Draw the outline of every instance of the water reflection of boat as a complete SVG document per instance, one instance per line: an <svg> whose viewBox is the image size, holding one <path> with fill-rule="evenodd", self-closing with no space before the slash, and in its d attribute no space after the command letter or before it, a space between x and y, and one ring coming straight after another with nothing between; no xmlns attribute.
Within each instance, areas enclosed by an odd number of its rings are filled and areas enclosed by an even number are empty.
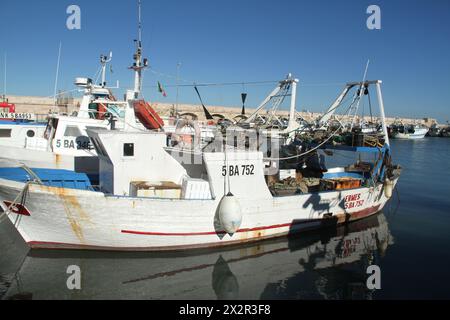
<svg viewBox="0 0 450 320"><path fill-rule="evenodd" d="M299 298L341 298L370 297L371 292L365 286L367 266L376 262L393 242L385 216L380 213L367 219L357 221L338 228L331 228L318 232L304 234L300 237L272 240L219 250L204 250L186 253L125 253L78 251L30 251L5 294L4 299L24 298L43 299L223 299ZM69 265L78 265L81 270L81 290L68 290L66 286L68 275L66 271Z"/></svg>

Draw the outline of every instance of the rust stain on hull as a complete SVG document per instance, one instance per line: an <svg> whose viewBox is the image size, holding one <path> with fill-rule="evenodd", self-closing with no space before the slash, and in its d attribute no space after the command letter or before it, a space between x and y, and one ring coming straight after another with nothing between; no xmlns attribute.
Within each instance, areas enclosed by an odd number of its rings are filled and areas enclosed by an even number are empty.
<svg viewBox="0 0 450 320"><path fill-rule="evenodd" d="M73 232L79 240L81 244L85 244L84 233L83 235L82 225L87 223L91 223L88 215L82 208L76 196L73 195L69 190L61 188L53 188L55 193L61 200L63 204L66 215L71 228Z"/></svg>
<svg viewBox="0 0 450 320"><path fill-rule="evenodd" d="M61 155L57 154L55 154L55 164L58 169L60 167L61 159Z"/></svg>

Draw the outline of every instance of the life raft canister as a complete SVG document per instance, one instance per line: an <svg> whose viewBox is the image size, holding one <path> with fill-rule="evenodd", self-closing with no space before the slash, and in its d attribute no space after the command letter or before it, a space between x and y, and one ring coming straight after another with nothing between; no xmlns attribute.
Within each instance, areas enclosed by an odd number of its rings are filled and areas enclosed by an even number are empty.
<svg viewBox="0 0 450 320"><path fill-rule="evenodd" d="M148 103L143 100L138 100L133 103L134 110L136 116L139 120L144 126L146 128L150 130L160 129L164 126L164 122L157 113Z"/></svg>

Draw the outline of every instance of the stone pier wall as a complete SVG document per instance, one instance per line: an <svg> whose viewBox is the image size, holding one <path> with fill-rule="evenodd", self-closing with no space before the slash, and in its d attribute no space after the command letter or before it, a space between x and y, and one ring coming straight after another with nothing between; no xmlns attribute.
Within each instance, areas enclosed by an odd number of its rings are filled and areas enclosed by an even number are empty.
<svg viewBox="0 0 450 320"><path fill-rule="evenodd" d="M54 112L70 114L79 108L80 99L73 99L61 100L56 103L54 99L47 97L25 96L12 96L7 96L8 102L16 104L16 112L23 113L29 113L41 115L45 115L50 112ZM241 107L206 106L211 114L218 114L222 115L226 118L232 119L241 113ZM178 113L191 113L196 115L199 119L204 120L204 113L201 105L184 104L180 103L178 106ZM433 125L437 120L430 118L417 119L393 117L389 117L387 111L387 123L389 124L399 120L406 124L414 122L421 123L427 126ZM159 102L155 102L151 104L160 115L168 115L174 112L175 108L175 104L170 104ZM300 112L299 114L308 121L318 118L322 114L317 112ZM286 109L278 112L279 116L288 117L289 113ZM246 108L246 114L249 115L255 110L251 108ZM371 117L364 117L368 122Z"/></svg>

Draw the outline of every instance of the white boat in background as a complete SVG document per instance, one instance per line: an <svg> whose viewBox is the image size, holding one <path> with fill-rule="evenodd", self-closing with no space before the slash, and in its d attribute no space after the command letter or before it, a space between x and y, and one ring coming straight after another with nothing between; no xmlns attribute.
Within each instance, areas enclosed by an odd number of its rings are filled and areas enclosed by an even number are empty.
<svg viewBox="0 0 450 320"><path fill-rule="evenodd" d="M427 127L415 124L416 125L399 125L394 127L392 133L391 132L391 137L395 139L422 139L425 137L429 130Z"/></svg>
<svg viewBox="0 0 450 320"><path fill-rule="evenodd" d="M240 148L216 138L210 149L188 150L168 145L168 135L162 131L137 131L129 127L108 129L88 129L87 132L99 157L99 187L94 187L85 175L73 172L45 171L29 168L0 168L0 206L30 247L37 248L52 248L150 251L223 246L277 237L325 226L342 224L370 216L382 210L391 195L402 169L392 164L390 147L384 116L384 109L381 91L381 80L347 83L348 88L376 86L385 142L384 147L340 147L326 141L297 156L300 171L309 165L308 159L319 148L377 155L372 163L355 162L346 167L330 168L316 180L317 184L310 188L277 190L269 182L278 174L284 160L276 157L274 150L266 157L261 149L244 146L247 139L240 140ZM127 108L124 123L130 123L129 117L134 118L134 112ZM302 184L304 175L295 173L295 180ZM227 135L225 139L235 139Z"/></svg>
<svg viewBox="0 0 450 320"><path fill-rule="evenodd" d="M25 148L27 140L36 137L43 137L46 127L46 123L26 122L20 122L8 120L0 120L0 148L8 147Z"/></svg>
<svg viewBox="0 0 450 320"><path fill-rule="evenodd" d="M26 141L28 138L32 138L36 136L42 136L45 131L46 122L40 122L32 121L32 115L25 113L16 113L15 105L11 103L3 96L2 101L0 104L0 147L5 146L25 147Z"/></svg>
<svg viewBox="0 0 450 320"><path fill-rule="evenodd" d="M29 167L38 168L73 170L90 174L98 174L98 160L96 152L91 144L86 132L88 128L110 128L112 117L117 120L117 126L125 126L122 120L129 103L117 101L113 98L110 89L92 84L92 80L85 78L77 78L75 84L84 90L84 94L80 108L76 116L68 116L54 115L50 116L46 124L40 125L33 124L30 129L28 123L17 123L1 124L0 131L10 127L11 133L8 139L0 140L1 153L0 158L1 163L13 165L19 163Z"/></svg>

